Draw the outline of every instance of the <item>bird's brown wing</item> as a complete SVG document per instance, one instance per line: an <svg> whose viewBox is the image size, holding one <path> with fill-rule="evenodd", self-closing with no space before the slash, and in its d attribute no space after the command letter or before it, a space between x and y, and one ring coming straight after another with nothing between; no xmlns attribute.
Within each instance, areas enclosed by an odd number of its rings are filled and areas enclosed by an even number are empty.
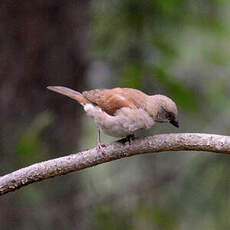
<svg viewBox="0 0 230 230"><path fill-rule="evenodd" d="M146 96L145 94L138 90L133 89L129 88L116 88L112 89L98 89L87 91L86 91L82 93L85 98L91 102L99 106L102 110L111 115L115 114L117 110L121 109L123 107L127 107L135 110L140 107L143 102L140 96Z"/></svg>
<svg viewBox="0 0 230 230"><path fill-rule="evenodd" d="M128 88L115 88L110 90L114 91L113 92L125 97L126 99L132 103L138 108L146 109L145 108L147 99L148 95L147 95L141 91L136 89Z"/></svg>

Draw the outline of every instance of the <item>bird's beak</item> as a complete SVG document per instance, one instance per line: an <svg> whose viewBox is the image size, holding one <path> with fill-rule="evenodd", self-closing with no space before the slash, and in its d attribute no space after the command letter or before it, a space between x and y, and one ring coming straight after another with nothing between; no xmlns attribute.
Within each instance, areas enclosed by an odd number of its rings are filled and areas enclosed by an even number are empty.
<svg viewBox="0 0 230 230"><path fill-rule="evenodd" d="M176 127L179 128L179 122L175 120L171 120L170 123Z"/></svg>

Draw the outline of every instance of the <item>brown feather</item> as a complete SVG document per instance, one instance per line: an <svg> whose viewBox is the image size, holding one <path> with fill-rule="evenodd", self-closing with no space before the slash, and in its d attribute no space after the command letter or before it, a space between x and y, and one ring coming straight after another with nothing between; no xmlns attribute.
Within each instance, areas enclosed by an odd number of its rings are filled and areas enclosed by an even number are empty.
<svg viewBox="0 0 230 230"><path fill-rule="evenodd" d="M120 95L125 97L126 98L131 102L138 108L146 109L143 107L145 107L148 95L147 95L141 91L136 89L128 88L115 88L111 90L115 93L121 94Z"/></svg>
<svg viewBox="0 0 230 230"><path fill-rule="evenodd" d="M58 86L48 86L47 88L52 91L54 91L58 93L62 94L71 98L77 101L81 104L84 105L90 103L82 94L76 91L66 87Z"/></svg>
<svg viewBox="0 0 230 230"><path fill-rule="evenodd" d="M87 91L85 91L82 93L85 98L91 102L99 106L102 110L111 115L115 114L117 110L121 109L123 107L128 107L132 109L136 109L142 106L143 108L143 99L144 101L147 95L138 90L129 88L114 88L112 89L98 89Z"/></svg>

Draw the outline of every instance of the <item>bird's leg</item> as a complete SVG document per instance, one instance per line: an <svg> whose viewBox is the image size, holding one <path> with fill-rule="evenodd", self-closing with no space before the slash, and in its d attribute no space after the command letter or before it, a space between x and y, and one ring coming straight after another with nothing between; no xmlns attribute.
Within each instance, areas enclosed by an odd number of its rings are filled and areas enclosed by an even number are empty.
<svg viewBox="0 0 230 230"><path fill-rule="evenodd" d="M121 139L117 141L123 144L126 144L124 143L129 142L129 145L131 145L133 140L135 139L135 135L133 134L131 134L129 135L122 139Z"/></svg>
<svg viewBox="0 0 230 230"><path fill-rule="evenodd" d="M126 138L129 143L129 145L131 145L133 140L135 139L135 135L133 134L131 134L126 137Z"/></svg>
<svg viewBox="0 0 230 230"><path fill-rule="evenodd" d="M105 145L101 143L101 137L100 132L100 128L98 128L98 132L97 143L97 150L99 150L103 152L103 147L105 147Z"/></svg>

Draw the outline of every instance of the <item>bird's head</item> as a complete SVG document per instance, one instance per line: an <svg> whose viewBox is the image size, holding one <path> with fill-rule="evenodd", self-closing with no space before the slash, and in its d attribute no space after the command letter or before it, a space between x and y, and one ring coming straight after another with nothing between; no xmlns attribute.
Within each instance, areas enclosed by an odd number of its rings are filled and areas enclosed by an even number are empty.
<svg viewBox="0 0 230 230"><path fill-rule="evenodd" d="M151 100L154 102L156 110L155 113L155 121L158 122L168 122L175 126L175 127L179 128L178 115L177 107L174 101L168 97L163 95L153 95Z"/></svg>

